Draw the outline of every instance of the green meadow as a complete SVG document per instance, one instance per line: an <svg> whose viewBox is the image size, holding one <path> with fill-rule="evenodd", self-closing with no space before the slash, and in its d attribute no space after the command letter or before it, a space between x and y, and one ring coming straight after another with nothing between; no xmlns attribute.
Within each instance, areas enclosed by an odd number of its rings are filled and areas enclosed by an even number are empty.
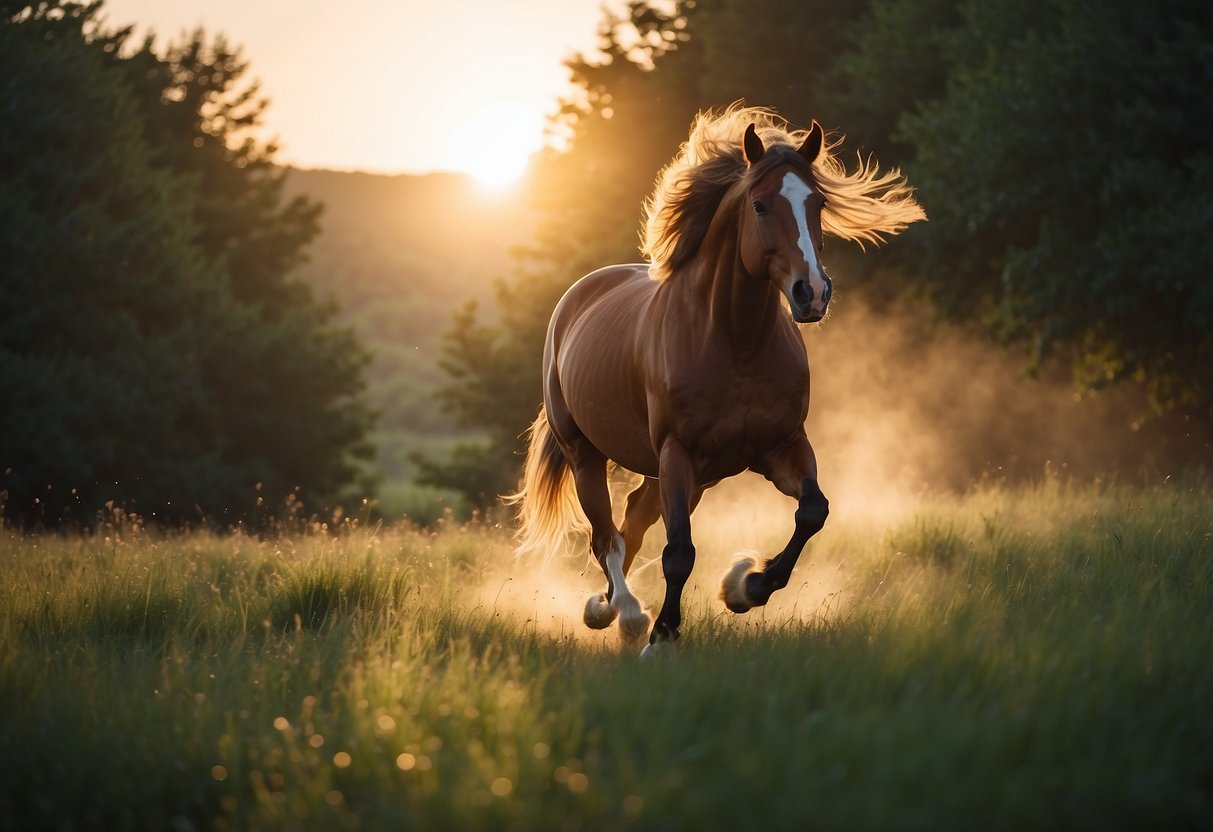
<svg viewBox="0 0 1213 832"><path fill-rule="evenodd" d="M766 608L735 617L714 596L735 551L748 546L770 554L790 528L790 507L774 496L710 495L695 517L699 559L685 602L684 636L674 656L641 662L637 647L580 625L581 604L603 582L579 555L540 564L513 560L508 532L490 522L382 527L347 521L299 527L272 536L154 531L119 513L89 534L0 534L0 827L7 829L1004 829L1208 829L1213 821L1213 490L1204 484L1073 485L1049 478L1031 487L990 486L958 497L921 498L882 516L836 511L783 592ZM660 597L659 534L654 532L634 574L636 594L653 604Z"/></svg>

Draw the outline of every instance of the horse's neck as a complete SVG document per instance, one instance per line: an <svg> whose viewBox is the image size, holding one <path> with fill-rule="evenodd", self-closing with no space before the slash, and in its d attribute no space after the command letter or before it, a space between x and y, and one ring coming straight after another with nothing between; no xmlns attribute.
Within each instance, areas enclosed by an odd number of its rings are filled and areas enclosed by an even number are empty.
<svg viewBox="0 0 1213 832"><path fill-rule="evenodd" d="M716 252L701 260L695 283L696 291L707 301L709 324L716 334L725 337L737 352L760 352L770 341L778 327L778 318L783 312L778 290L770 280L755 278L746 272L739 255L735 216L733 221L724 220L713 224L700 251Z"/></svg>

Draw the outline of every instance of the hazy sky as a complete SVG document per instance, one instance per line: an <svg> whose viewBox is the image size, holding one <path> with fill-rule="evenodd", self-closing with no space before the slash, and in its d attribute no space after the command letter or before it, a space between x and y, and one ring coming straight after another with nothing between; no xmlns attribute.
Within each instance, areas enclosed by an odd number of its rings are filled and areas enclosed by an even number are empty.
<svg viewBox="0 0 1213 832"><path fill-rule="evenodd" d="M562 60L574 52L592 50L604 0L350 0L341 4L326 0L106 0L104 11L111 25L135 24L137 34L153 29L160 45L199 25L242 46L272 103L267 118L270 133L281 140L280 160L301 166L351 168L387 172L421 172L438 169L475 169L466 157L482 146L508 162L540 146L544 118L568 83ZM495 126L483 142L457 139L458 134L484 129L486 122Z"/></svg>

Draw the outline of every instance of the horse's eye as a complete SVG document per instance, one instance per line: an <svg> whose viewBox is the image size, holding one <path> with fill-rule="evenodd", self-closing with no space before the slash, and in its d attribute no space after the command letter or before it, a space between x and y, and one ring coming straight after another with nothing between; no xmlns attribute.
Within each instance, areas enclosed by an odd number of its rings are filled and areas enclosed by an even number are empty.
<svg viewBox="0 0 1213 832"><path fill-rule="evenodd" d="M756 214L761 215L766 212L766 207L764 203L760 200L755 200L753 203L753 208Z"/></svg>

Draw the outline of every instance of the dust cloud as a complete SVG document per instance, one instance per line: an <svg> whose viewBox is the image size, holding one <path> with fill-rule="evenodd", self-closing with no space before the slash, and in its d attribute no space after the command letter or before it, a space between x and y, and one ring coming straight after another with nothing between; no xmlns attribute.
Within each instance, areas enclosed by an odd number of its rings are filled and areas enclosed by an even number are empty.
<svg viewBox="0 0 1213 832"><path fill-rule="evenodd" d="M521 561L511 558L482 574L480 582L468 599L474 608L495 618L506 618L512 623L556 639L574 641L586 647L615 648L620 638L614 627L603 630L591 630L583 624L582 613L587 599L593 592L602 591L605 580L596 564L591 569L587 558L568 557L543 565L536 560Z"/></svg>
<svg viewBox="0 0 1213 832"><path fill-rule="evenodd" d="M1141 421L1148 407L1140 391L1127 388L1078 395L1065 367L1049 367L1037 378L1027 377L1025 353L1000 348L958 328L932 322L929 310L911 305L878 313L845 297L824 325L804 330L813 379L807 431L817 453L822 487L839 510L861 510L878 515L895 513L924 495L940 492L961 492L982 481L1016 483L1052 474L1087 481L1097 478L1160 479L1211 457L1210 435L1177 416Z"/></svg>

